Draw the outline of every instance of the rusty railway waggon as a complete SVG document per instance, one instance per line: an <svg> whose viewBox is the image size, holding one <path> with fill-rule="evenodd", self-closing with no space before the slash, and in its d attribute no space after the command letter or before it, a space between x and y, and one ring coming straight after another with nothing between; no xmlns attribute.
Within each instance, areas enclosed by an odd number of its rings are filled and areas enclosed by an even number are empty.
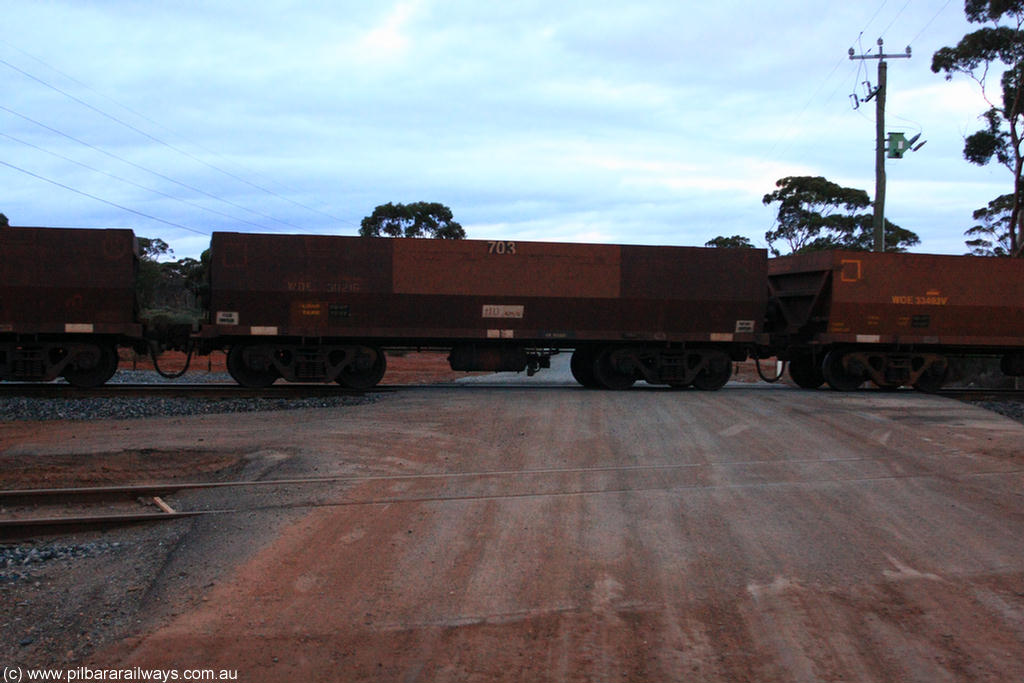
<svg viewBox="0 0 1024 683"><path fill-rule="evenodd" d="M63 376L69 383L81 387L97 386L107 381L117 369L117 346L136 345L142 337L142 326L137 322L135 304L136 241L132 230L66 229L22 227L2 227L0 231L0 380L47 381Z"/></svg>
<svg viewBox="0 0 1024 683"><path fill-rule="evenodd" d="M717 389L730 378L732 361L774 355L789 361L790 376L801 387L849 390L869 381L886 390L906 385L933 392L945 381L952 356L985 355L999 358L1004 374L1024 376L1024 260L894 253L820 252L767 259L764 250L498 241L389 239L221 232L212 236L207 320L200 326L166 327L139 321L135 296L138 247L132 231L0 227L0 380L47 381L60 377L81 388L103 384L116 370L119 345L142 351L184 347L201 354L226 350L229 370L238 383L256 388L278 381L337 382L352 389L370 389L384 376L388 349L444 349L454 370L534 372L549 365L551 355L570 350L572 375L584 386L623 389L637 382Z"/></svg>
<svg viewBox="0 0 1024 683"><path fill-rule="evenodd" d="M760 333L767 300L765 251L504 241L387 239L351 237L214 233L211 244L210 323L202 329L200 354L216 348L227 349L229 372L244 386L264 386L281 377L289 381L335 381L350 388L364 389L378 383L386 368L385 348L401 347L447 349L452 369L533 372L548 365L551 354L572 348L571 368L576 379L587 386L623 389L637 381L714 390L729 380L732 360L744 359Z"/></svg>
<svg viewBox="0 0 1024 683"><path fill-rule="evenodd" d="M790 376L800 387L815 388L826 382L836 390L850 390L869 380L880 388L892 389L907 384L928 392L938 389L946 379L950 357L968 355L1000 356L1002 371L1008 375L1024 375L1024 260L941 255L831 251L788 256L770 260L768 280L772 298L767 322L776 351L789 361Z"/></svg>

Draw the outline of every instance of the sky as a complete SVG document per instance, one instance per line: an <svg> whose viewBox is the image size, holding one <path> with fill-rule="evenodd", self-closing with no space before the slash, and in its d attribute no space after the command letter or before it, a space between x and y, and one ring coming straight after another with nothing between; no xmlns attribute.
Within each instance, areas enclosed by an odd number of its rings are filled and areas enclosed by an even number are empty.
<svg viewBox="0 0 1024 683"><path fill-rule="evenodd" d="M977 83L930 72L932 53L978 27L965 22L962 0L753 1L579 1L379 0L375 2L255 0L140 3L127 0L1 0L5 29L0 39L0 207L13 225L133 228L137 235L165 239L178 257L198 256L215 230L355 235L361 220L384 202L438 201L450 207L470 238L699 246L718 235L743 235L762 248L776 212L761 201L781 177L812 174L874 194L875 102L852 106L877 80L877 60L849 60L848 51L877 54L879 37L887 54L913 53L910 59L888 59L887 130L920 135L927 145L887 164L886 218L920 235L919 252L962 254L972 212L1013 187L1010 172L999 166L975 167L962 159L963 138L982 126L978 117L987 107Z"/></svg>

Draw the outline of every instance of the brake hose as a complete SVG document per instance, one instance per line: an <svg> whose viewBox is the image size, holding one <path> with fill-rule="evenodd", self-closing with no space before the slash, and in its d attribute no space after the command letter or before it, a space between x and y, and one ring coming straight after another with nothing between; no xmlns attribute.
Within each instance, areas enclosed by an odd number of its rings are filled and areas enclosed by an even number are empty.
<svg viewBox="0 0 1024 683"><path fill-rule="evenodd" d="M190 341L187 348L187 353L184 367L180 371L173 373L164 372L159 366L157 358L157 350L155 341L150 343L150 354L153 362L154 368L159 375L167 379L174 379L179 378L184 375L189 368L192 355L194 348L194 342Z"/></svg>
<svg viewBox="0 0 1024 683"><path fill-rule="evenodd" d="M787 362L783 360L778 368L777 375L773 378L766 377L761 366L760 359L756 353L754 355L758 375L764 382L773 383L780 381L783 377Z"/></svg>

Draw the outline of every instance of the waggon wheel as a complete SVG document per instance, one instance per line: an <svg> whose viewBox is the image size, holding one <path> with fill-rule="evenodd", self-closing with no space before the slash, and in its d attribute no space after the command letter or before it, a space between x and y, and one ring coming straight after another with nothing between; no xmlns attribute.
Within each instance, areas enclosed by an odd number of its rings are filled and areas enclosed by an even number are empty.
<svg viewBox="0 0 1024 683"><path fill-rule="evenodd" d="M570 362L570 369L574 378L578 383L587 388L600 388L600 385L595 376L594 371L595 357L593 352L589 349L580 348L573 351Z"/></svg>
<svg viewBox="0 0 1024 683"><path fill-rule="evenodd" d="M913 385L916 390L926 393L934 393L940 390L948 377L949 369L948 363L933 363L918 379Z"/></svg>
<svg viewBox="0 0 1024 683"><path fill-rule="evenodd" d="M236 344L230 348L227 358L227 368L229 373L238 384L250 388L264 388L273 384L281 376L273 364L263 363L264 367L254 367L250 364L252 360L251 355L247 352L252 346L244 344Z"/></svg>
<svg viewBox="0 0 1024 683"><path fill-rule="evenodd" d="M814 356L810 354L795 354L790 358L788 370L790 377L797 386L804 389L818 389L825 383L820 364L815 362Z"/></svg>
<svg viewBox="0 0 1024 683"><path fill-rule="evenodd" d="M117 370L118 360L117 353L112 345L98 344L90 352L78 353L70 365L64 370L63 375L70 384L79 388L91 388L100 386L110 379Z"/></svg>
<svg viewBox="0 0 1024 683"><path fill-rule="evenodd" d="M843 365L844 352L835 350L830 352L825 356L822 366L822 372L831 389L838 391L851 391L857 389L864 381L864 374L849 370Z"/></svg>
<svg viewBox="0 0 1024 683"><path fill-rule="evenodd" d="M696 376L693 381L693 386L699 390L710 391L721 389L727 383L732 375L732 364L730 359L726 354L717 351L708 354L706 365Z"/></svg>
<svg viewBox="0 0 1024 683"><path fill-rule="evenodd" d="M636 380L634 373L620 368L615 355L618 349L610 346L599 353L593 365L593 373L596 381L600 387L613 390L623 390L632 386Z"/></svg>
<svg viewBox="0 0 1024 683"><path fill-rule="evenodd" d="M338 384L346 388L359 391L369 390L378 384L386 372L386 355L381 349L369 347L362 347L355 359L344 368L335 380Z"/></svg>

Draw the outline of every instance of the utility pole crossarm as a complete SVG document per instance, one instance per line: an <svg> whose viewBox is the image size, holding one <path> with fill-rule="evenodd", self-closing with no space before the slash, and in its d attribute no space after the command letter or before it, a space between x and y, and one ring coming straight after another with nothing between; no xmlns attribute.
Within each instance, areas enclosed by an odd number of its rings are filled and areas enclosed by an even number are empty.
<svg viewBox="0 0 1024 683"><path fill-rule="evenodd" d="M853 48L850 48L849 53L849 58L852 60L866 60L877 59L881 60L890 59L911 58L911 48L908 46L905 53L895 54L870 54L858 55L854 54Z"/></svg>

